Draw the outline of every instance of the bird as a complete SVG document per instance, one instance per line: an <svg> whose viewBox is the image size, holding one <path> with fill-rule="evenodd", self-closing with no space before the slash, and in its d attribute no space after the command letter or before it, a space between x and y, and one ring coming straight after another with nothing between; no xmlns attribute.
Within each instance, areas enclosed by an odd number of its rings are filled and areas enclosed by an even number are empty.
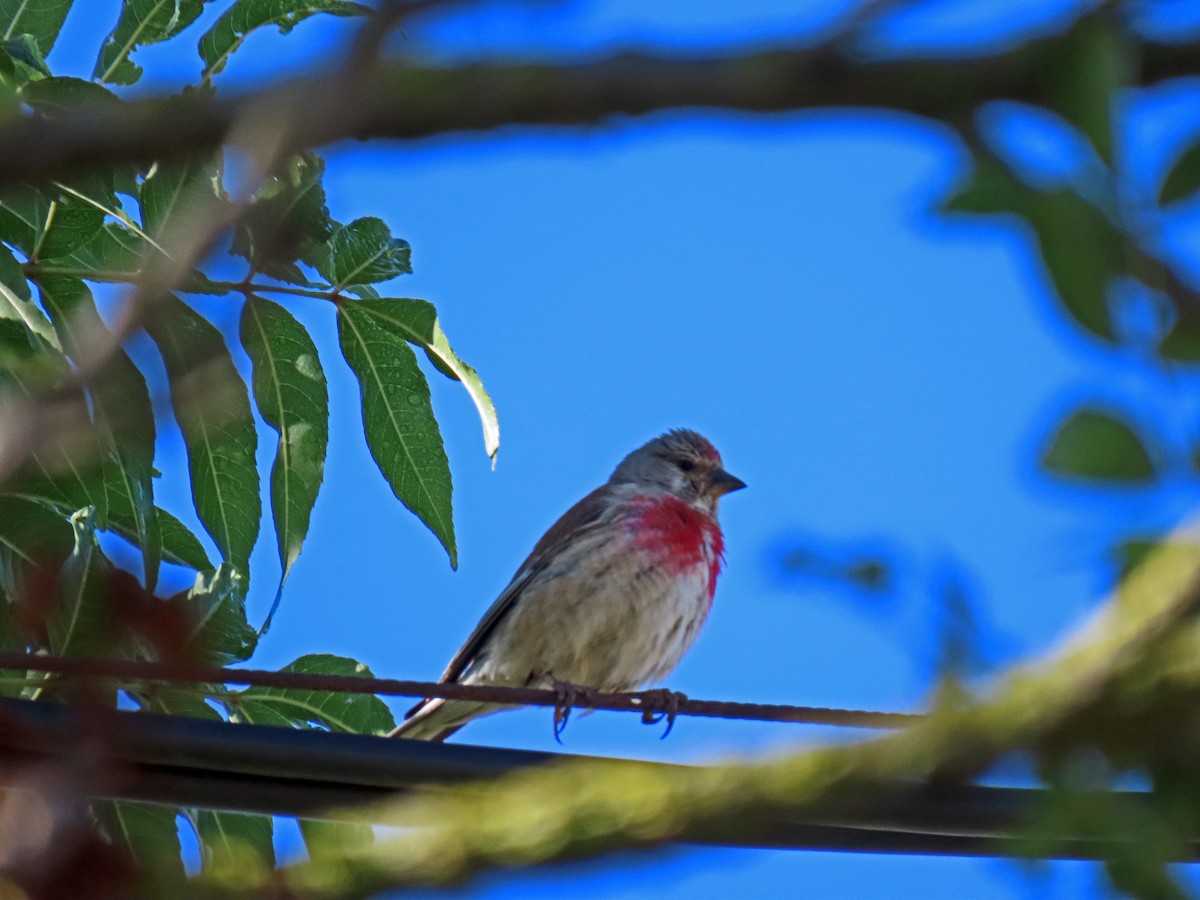
<svg viewBox="0 0 1200 900"><path fill-rule="evenodd" d="M657 682L672 671L696 640L710 609L724 560L724 538L717 516L720 498L747 485L725 470L720 454L709 440L692 430L674 428L626 455L603 485L584 496L547 530L445 669L439 683L561 689L565 685L593 691L626 692ZM475 701L428 698L415 705L390 736L442 741L474 718L513 707Z"/></svg>

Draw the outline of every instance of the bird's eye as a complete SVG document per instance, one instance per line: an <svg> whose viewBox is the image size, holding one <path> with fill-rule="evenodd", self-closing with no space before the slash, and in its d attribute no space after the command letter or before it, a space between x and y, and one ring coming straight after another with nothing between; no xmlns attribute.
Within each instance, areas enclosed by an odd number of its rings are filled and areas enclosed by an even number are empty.
<svg viewBox="0 0 1200 900"><path fill-rule="evenodd" d="M676 466L683 472L688 472L694 469L694 463L691 459L682 458L675 461Z"/></svg>

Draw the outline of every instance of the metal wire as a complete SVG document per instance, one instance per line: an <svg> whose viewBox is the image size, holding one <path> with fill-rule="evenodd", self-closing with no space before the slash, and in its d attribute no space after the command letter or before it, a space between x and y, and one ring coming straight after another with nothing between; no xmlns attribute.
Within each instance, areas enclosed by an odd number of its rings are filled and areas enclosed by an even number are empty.
<svg viewBox="0 0 1200 900"><path fill-rule="evenodd" d="M554 690L428 682L367 677L224 668L188 664L60 657L0 652L0 670L20 670L48 672L66 676L99 678L129 681L216 683L340 693L365 693L389 696L458 699L530 706L563 707L564 697ZM920 714L855 710L805 706L688 699L678 694L674 703L666 692L603 693L580 688L575 692L570 706L601 710L639 712L646 720L665 713L673 706L672 714L737 720L781 722L864 728L899 728L920 719Z"/></svg>

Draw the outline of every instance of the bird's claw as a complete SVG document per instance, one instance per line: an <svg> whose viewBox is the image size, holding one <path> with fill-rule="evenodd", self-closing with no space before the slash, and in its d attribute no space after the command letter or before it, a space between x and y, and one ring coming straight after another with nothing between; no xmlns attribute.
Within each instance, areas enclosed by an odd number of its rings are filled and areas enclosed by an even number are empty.
<svg viewBox="0 0 1200 900"><path fill-rule="evenodd" d="M672 730L681 705L687 702L687 696L682 693L662 688L644 691L640 693L644 707L642 714L642 722L646 724L656 724L666 719L667 726L660 738L665 739Z"/></svg>
<svg viewBox="0 0 1200 900"><path fill-rule="evenodd" d="M553 720L553 731L556 742L562 744L561 735L566 726L574 706L577 700L582 700L586 703L590 702L593 691L588 687L557 679L551 675L547 675L551 689L555 692L556 698Z"/></svg>

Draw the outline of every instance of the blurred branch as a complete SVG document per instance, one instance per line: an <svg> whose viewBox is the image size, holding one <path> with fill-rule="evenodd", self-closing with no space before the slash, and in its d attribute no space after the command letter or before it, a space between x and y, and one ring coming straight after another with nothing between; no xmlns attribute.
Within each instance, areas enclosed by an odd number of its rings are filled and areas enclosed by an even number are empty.
<svg viewBox="0 0 1200 900"><path fill-rule="evenodd" d="M454 68L425 68L381 63L363 82L360 96L349 98L342 80L319 75L260 92L219 99L198 95L132 101L106 110L84 110L52 121L28 119L7 122L0 136L0 181L40 178L102 163L125 161L147 163L215 148L227 141L248 110L305 110L288 137L288 151L349 138L417 139L455 132L488 130L507 125L578 127L605 123L619 116L639 116L665 110L689 108L771 113L823 108L881 109L954 123L964 122L978 105L997 99L1037 101L1043 98L1046 72L1058 62L1064 36L1035 40L993 55L958 59L940 58L864 60L847 57L839 40L805 49L761 49L689 58L632 52L576 64L522 63L477 63ZM1200 43L1172 44L1144 42L1139 84L1147 85L1200 73ZM312 110L339 110L335 116L314 115Z"/></svg>

